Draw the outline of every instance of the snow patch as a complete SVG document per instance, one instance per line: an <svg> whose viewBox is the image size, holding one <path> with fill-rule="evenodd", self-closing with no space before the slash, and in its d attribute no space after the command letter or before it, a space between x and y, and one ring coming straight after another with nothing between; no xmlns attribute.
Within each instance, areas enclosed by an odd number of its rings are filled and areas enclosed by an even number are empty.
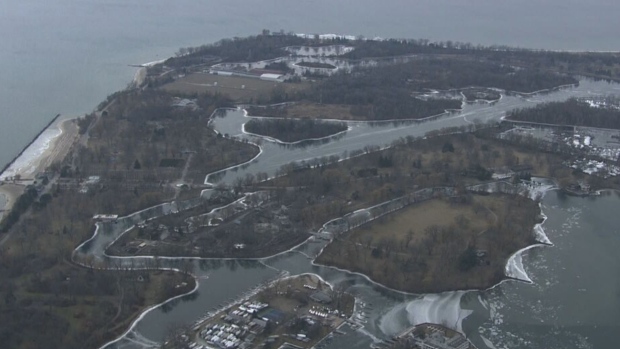
<svg viewBox="0 0 620 349"><path fill-rule="evenodd" d="M519 280L529 283L533 283L527 274L523 265L522 256L522 252L528 249L524 249L515 253L511 256L507 262L505 269L505 273L508 277Z"/></svg>
<svg viewBox="0 0 620 349"><path fill-rule="evenodd" d="M405 308L408 314L408 319L413 326L425 323L434 323L441 324L462 333L462 321L474 311L463 309L460 307L462 297L466 291L458 291L439 294L428 294L407 304Z"/></svg>
<svg viewBox="0 0 620 349"><path fill-rule="evenodd" d="M62 130L57 127L49 127L42 132L23 152L4 172L0 174L0 180L5 180L9 177L12 177L19 174L24 178L34 177L36 169L44 154L50 147L53 141L62 134Z"/></svg>
<svg viewBox="0 0 620 349"><path fill-rule="evenodd" d="M493 344L491 341L484 337L485 336L480 335L481 338L486 346L490 349L497 349Z"/></svg>

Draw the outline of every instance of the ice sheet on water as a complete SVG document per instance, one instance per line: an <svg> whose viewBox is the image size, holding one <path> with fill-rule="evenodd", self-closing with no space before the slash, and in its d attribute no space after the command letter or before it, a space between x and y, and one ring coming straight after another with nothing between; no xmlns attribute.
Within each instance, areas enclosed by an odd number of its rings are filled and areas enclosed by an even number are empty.
<svg viewBox="0 0 620 349"><path fill-rule="evenodd" d="M49 148L53 140L60 136L62 132L59 128L51 127L42 132L33 143L28 146L23 152L4 172L0 174L0 180L4 180L8 177L12 177L18 174L22 175L22 177L31 177L35 175L34 172L41 158Z"/></svg>
<svg viewBox="0 0 620 349"><path fill-rule="evenodd" d="M389 335L396 335L409 327L425 323L433 323L440 324L458 331L462 333L462 321L473 312L473 311L461 308L461 298L467 291L456 291L437 294L428 294L409 302L399 304L383 315L379 321L379 327L382 332Z"/></svg>
<svg viewBox="0 0 620 349"><path fill-rule="evenodd" d="M480 336L486 346L490 349L497 349L490 340L481 335Z"/></svg>
<svg viewBox="0 0 620 349"><path fill-rule="evenodd" d="M542 224L536 224L534 227L533 231L535 239L539 242L544 244L551 245L552 245L552 243L546 234L542 226Z"/></svg>
<svg viewBox="0 0 620 349"><path fill-rule="evenodd" d="M512 255L507 262L505 269L505 275L511 278L516 279L530 283L532 283L532 281L527 274L523 265L522 254L526 249L519 251Z"/></svg>
<svg viewBox="0 0 620 349"><path fill-rule="evenodd" d="M414 325L425 323L437 323L456 330L462 333L462 321L473 312L472 311L461 308L461 299L465 292L463 291L450 292L439 294L428 294L407 304L406 309L410 323Z"/></svg>

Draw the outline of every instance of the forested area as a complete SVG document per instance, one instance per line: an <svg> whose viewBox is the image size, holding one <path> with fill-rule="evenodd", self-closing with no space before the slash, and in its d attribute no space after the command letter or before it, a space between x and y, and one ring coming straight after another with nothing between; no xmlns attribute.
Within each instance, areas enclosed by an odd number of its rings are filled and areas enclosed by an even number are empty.
<svg viewBox="0 0 620 349"><path fill-rule="evenodd" d="M382 120L397 119L417 119L440 114L447 109L458 109L461 105L460 101L447 99L423 100L412 97L412 91L400 74L384 74L384 68L360 70L352 74L336 74L326 79L309 91L308 99L314 102L326 104L343 104L351 106L351 114L368 119Z"/></svg>
<svg viewBox="0 0 620 349"><path fill-rule="evenodd" d="M552 102L541 104L531 108L512 110L507 116L509 120L551 124L580 126L605 128L620 129L620 109L615 106L604 106L596 107L592 106L587 102L573 98L563 102Z"/></svg>
<svg viewBox="0 0 620 349"><path fill-rule="evenodd" d="M283 47L307 44L307 39L293 35L257 35L241 38L237 37L230 39L224 39L212 44L203 45L198 47L183 48L179 50L176 57L168 59L165 64L172 67L182 67L190 65L201 64L207 62L215 57L220 59L225 62L249 62L270 59L288 55Z"/></svg>
<svg viewBox="0 0 620 349"><path fill-rule="evenodd" d="M372 57L380 57L395 56L417 54L430 54L467 53L467 51L474 49L473 45L462 43L454 43L450 41L443 43L437 43L424 39L417 40L413 39L390 39L386 40L360 40L348 43L354 45L355 49L343 56L350 59L360 59Z"/></svg>
<svg viewBox="0 0 620 349"><path fill-rule="evenodd" d="M459 109L462 101L451 99L432 99L424 100L411 97L412 93L429 89L437 89L442 90L463 88L472 86L501 88L509 91L530 92L579 82L572 77L533 70L517 70L492 63L460 59L422 59L400 64L386 64L371 68L358 69L350 73L339 73L323 80L308 92L307 98L314 102L329 104L342 104L351 105L351 114L370 119L386 119L421 118L442 113L447 109Z"/></svg>
<svg viewBox="0 0 620 349"><path fill-rule="evenodd" d="M70 191L54 192L51 204L37 208L20 219L11 230L13 235L0 250L0 321L3 325L0 331L0 339L3 348L81 348L96 347L122 333L133 317L146 306L158 303L172 296L190 290L194 281L190 276L166 272L94 271L71 263L71 253L76 246L92 236L93 231L92 212L106 209L101 195L109 197L110 202L120 205L135 203L135 195L130 191L123 193L108 192L96 195L87 195ZM187 287L174 288L180 282L187 282ZM127 207L135 210L137 206Z"/></svg>
<svg viewBox="0 0 620 349"><path fill-rule="evenodd" d="M312 119L262 119L253 118L245 124L245 130L252 133L271 137L286 142L294 142L306 139L326 137L347 130L346 124L342 122L331 122Z"/></svg>
<svg viewBox="0 0 620 349"><path fill-rule="evenodd" d="M10 348L73 348L96 347L122 333L134 317L147 306L193 289L193 279L187 275L170 272L145 271L141 273L103 272L80 267L72 263L72 251L81 243L92 236L94 227L93 215L102 212L121 216L175 198L175 189L167 182L181 179L186 165L187 181L197 180L201 186L207 173L250 159L259 151L255 146L234 141L218 135L208 126L208 118L216 107L230 106L230 100L220 95L202 94L195 99L196 108L175 106L171 95L155 90L126 90L113 96L107 109L98 117L80 122L84 132L90 124L88 143L77 141L62 163L55 163L49 168L52 184L49 192L39 193L34 189L29 190L16 201L13 213L22 215L2 221L11 236L0 249L0 323L7 324L0 332L0 346ZM102 268L92 259L86 258L81 262ZM92 184L85 183L91 175L98 179ZM184 281L186 286L174 287Z"/></svg>

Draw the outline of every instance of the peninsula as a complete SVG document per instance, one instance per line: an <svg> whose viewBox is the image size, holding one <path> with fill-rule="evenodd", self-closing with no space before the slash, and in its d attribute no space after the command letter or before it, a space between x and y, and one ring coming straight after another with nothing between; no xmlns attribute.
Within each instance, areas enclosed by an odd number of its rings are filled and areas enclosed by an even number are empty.
<svg viewBox="0 0 620 349"><path fill-rule="evenodd" d="M410 293L486 288L514 275L506 274L506 263L522 248L545 241L532 232L541 221L536 177L551 178L560 186L589 194L605 188L619 188L617 99L605 96L595 99L579 89L581 84L597 84L592 79L619 80L616 53L563 53L411 40L353 40L342 37L301 36L265 31L259 35L180 50L176 56L145 69L138 84L109 96L94 112L62 125L67 131L32 179L17 174L4 179L0 189L19 187L23 192L0 222L0 323L7 324L0 335L6 347L100 347L124 334L147 308L190 293L213 284L198 267L201 260L252 260L266 268L284 271L264 262L267 257L285 253L301 255L303 260L366 276L381 286ZM184 343L231 347L290 344L306 347L329 335L352 311L352 295L307 274L263 287L260 293L206 319L197 329L179 334ZM530 96L548 97L550 103L538 106L526 100ZM319 305L325 297L347 300L332 306ZM558 110L571 110L562 121L555 116Z"/></svg>

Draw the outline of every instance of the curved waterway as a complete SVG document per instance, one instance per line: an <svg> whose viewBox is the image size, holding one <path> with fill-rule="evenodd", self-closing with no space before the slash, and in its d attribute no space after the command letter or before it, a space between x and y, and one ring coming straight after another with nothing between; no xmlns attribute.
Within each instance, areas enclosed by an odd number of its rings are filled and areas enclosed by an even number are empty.
<svg viewBox="0 0 620 349"><path fill-rule="evenodd" d="M356 329L343 327L344 333L321 345L326 348L350 348L365 347L389 338L414 324L426 322L442 323L461 330L480 348L606 348L612 345L619 321L616 316L620 307L620 277L616 271L620 266L620 257L616 252L620 246L620 217L616 213L620 197L613 192L595 199L564 197L549 191L543 201L543 210L548 218L543 226L554 246L528 249L520 257L532 284L515 281L504 282L489 290L451 292L423 295L405 294L387 289L370 281L363 276L331 268L312 265L312 259L326 243L309 241L291 250L270 258L257 260L191 259L198 282L197 291L146 311L121 338L105 346L109 348L154 348L172 326L195 322L207 312L224 306L247 294L265 282L284 274L316 273L332 284L342 284L359 299L353 319L362 327ZM216 117L212 123L218 132L261 144L261 154L250 163L208 176L205 181L230 183L249 174L264 172L272 177L283 164L334 155L343 156L366 147L383 147L402 137L423 135L428 131L480 121L498 120L513 108L526 107L542 102L563 100L573 97L620 94L620 85L583 80L580 85L547 93L525 96L504 96L496 103L466 104L461 112L447 114L424 122L406 123L381 123L349 122L351 129L343 135L296 146L290 146L263 141L258 137L242 133L242 126L248 119L242 110L227 111L225 117ZM181 268L184 258L112 257L105 254L105 248L136 223L191 206L197 203L189 201L163 204L119 219L117 223L99 224L94 237L76 249L75 260L98 267L115 268L140 268L156 266L160 268Z"/></svg>

